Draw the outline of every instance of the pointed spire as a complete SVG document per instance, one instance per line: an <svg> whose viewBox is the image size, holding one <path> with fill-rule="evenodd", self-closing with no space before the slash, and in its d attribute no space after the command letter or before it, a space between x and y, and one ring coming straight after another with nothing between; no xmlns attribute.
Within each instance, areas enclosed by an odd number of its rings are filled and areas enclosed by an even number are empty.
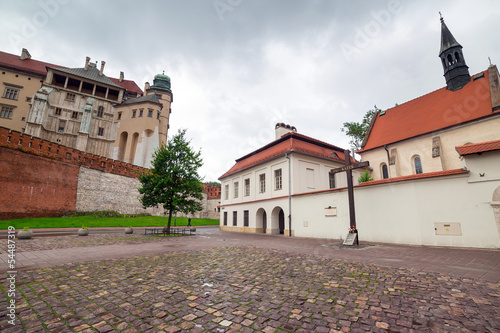
<svg viewBox="0 0 500 333"><path fill-rule="evenodd" d="M441 46L439 55L441 55L445 50L450 48L454 46L461 46L456 40L444 22L444 20L440 12L439 11L440 16L441 26Z"/></svg>

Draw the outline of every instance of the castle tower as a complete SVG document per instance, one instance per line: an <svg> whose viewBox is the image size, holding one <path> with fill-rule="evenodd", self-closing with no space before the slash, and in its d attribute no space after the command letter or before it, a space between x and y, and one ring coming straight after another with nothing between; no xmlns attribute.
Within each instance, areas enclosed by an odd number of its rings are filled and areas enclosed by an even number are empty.
<svg viewBox="0 0 500 333"><path fill-rule="evenodd" d="M159 118L159 128L160 142L165 143L167 138L168 131L169 125L169 118L171 111L171 104L173 101L173 94L172 96L170 77L164 74L164 71L163 74L157 74L154 78L152 87L147 84L146 83L145 92L146 95L156 95L158 99L163 106Z"/></svg>
<svg viewBox="0 0 500 333"><path fill-rule="evenodd" d="M471 79L462 51L462 47L455 39L444 22L444 18L440 17L441 25L441 46L439 56L441 59L448 90L455 91L460 89L468 83Z"/></svg>

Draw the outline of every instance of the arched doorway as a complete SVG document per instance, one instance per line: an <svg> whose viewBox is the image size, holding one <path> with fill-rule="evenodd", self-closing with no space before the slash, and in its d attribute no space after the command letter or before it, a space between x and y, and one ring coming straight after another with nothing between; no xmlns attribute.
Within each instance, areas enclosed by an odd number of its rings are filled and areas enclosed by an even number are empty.
<svg viewBox="0 0 500 333"><path fill-rule="evenodd" d="M256 213L256 229L257 234L259 232L266 233L267 227L267 216L266 212L263 208L259 208Z"/></svg>
<svg viewBox="0 0 500 333"><path fill-rule="evenodd" d="M281 209L279 213L279 234L284 234L285 225L285 221L284 214L283 210Z"/></svg>

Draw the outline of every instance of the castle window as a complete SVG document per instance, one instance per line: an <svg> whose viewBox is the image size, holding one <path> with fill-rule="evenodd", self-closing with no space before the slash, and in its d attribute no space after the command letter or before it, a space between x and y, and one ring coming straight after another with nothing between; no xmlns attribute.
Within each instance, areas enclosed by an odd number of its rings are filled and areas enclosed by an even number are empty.
<svg viewBox="0 0 500 333"><path fill-rule="evenodd" d="M275 179L275 190L281 190L282 188L282 169L278 169L274 171Z"/></svg>
<svg viewBox="0 0 500 333"><path fill-rule="evenodd" d="M77 119L78 117L78 112L77 111L73 111L72 116L73 119Z"/></svg>
<svg viewBox="0 0 500 333"><path fill-rule="evenodd" d="M67 101L74 102L75 100L75 94L73 93L66 93L66 97L65 100Z"/></svg>
<svg viewBox="0 0 500 333"><path fill-rule="evenodd" d="M6 107L2 107L0 113L0 118L12 119L13 109L14 108Z"/></svg>
<svg viewBox="0 0 500 333"><path fill-rule="evenodd" d="M237 211L233 211L233 226L237 226Z"/></svg>
<svg viewBox="0 0 500 333"><path fill-rule="evenodd" d="M266 188L265 179L265 174L260 174L259 177L259 187L260 193L265 193L265 186Z"/></svg>
<svg viewBox="0 0 500 333"><path fill-rule="evenodd" d="M229 185L225 185L224 192L225 196L225 200L228 200L229 198Z"/></svg>
<svg viewBox="0 0 500 333"><path fill-rule="evenodd" d="M152 117L153 115L153 110L150 110L149 108L148 113L148 117Z"/></svg>
<svg viewBox="0 0 500 333"><path fill-rule="evenodd" d="M117 120L120 120L122 115L122 112L119 112L117 118Z"/></svg>
<svg viewBox="0 0 500 333"><path fill-rule="evenodd" d="M32 100L32 98L30 97L26 97L26 102L31 102Z"/></svg>
<svg viewBox="0 0 500 333"><path fill-rule="evenodd" d="M389 178L388 172L388 168L387 164L383 163L381 166L381 168L382 178L385 179Z"/></svg>
<svg viewBox="0 0 500 333"><path fill-rule="evenodd" d="M248 227L249 225L249 212L248 210L244 210L244 227Z"/></svg>
<svg viewBox="0 0 500 333"><path fill-rule="evenodd" d="M239 182L234 182L234 198L238 198L239 186Z"/></svg>
<svg viewBox="0 0 500 333"><path fill-rule="evenodd" d="M159 119L160 115L159 111L158 113L157 111L157 119Z"/></svg>
<svg viewBox="0 0 500 333"><path fill-rule="evenodd" d="M139 113L139 117L142 117L143 115L143 109L140 109Z"/></svg>
<svg viewBox="0 0 500 333"><path fill-rule="evenodd" d="M245 179L245 196L249 196L250 194L250 179Z"/></svg>
<svg viewBox="0 0 500 333"><path fill-rule="evenodd" d="M98 109L97 116L99 117L103 117L103 113L104 109L103 106L99 106Z"/></svg>
<svg viewBox="0 0 500 333"><path fill-rule="evenodd" d="M62 109L61 108L57 108L56 107L55 112L54 114L58 116L60 116L62 111Z"/></svg>
<svg viewBox="0 0 500 333"><path fill-rule="evenodd" d="M100 127L98 129L98 134L99 136L103 136L104 130L104 128Z"/></svg>
<svg viewBox="0 0 500 333"><path fill-rule="evenodd" d="M421 160L419 156L418 155L413 158L413 161L415 174L419 174L423 173L423 170Z"/></svg>
<svg viewBox="0 0 500 333"><path fill-rule="evenodd" d="M135 110L133 110L132 113L132 118L135 118L136 116L137 111Z"/></svg>
<svg viewBox="0 0 500 333"><path fill-rule="evenodd" d="M335 179L335 174L333 173L329 173L329 188L331 189L336 188Z"/></svg>
<svg viewBox="0 0 500 333"><path fill-rule="evenodd" d="M66 124L66 121L64 120L60 120L59 122L58 131L57 129L58 133L64 133L65 128Z"/></svg>
<svg viewBox="0 0 500 333"><path fill-rule="evenodd" d="M17 100L18 98L19 90L18 88L10 87L6 87L4 93L3 97L9 99Z"/></svg>

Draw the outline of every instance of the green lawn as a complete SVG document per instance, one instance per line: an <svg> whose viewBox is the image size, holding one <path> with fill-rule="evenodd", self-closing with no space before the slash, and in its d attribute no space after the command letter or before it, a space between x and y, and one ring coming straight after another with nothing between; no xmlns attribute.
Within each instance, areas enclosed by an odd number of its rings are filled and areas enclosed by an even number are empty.
<svg viewBox="0 0 500 333"><path fill-rule="evenodd" d="M24 226L28 226L30 229L39 228L79 228L83 225L89 228L104 227L130 227L163 226L168 223L168 217L147 216L133 217L105 217L83 216L78 217L52 218L53 217L4 220L0 221L0 230L4 230L11 226L18 230L23 229ZM191 222L192 226L213 225L219 225L219 220L207 219L201 219L193 218ZM186 226L188 222L187 218L177 217L175 225L180 226ZM174 218L173 216L171 226L174 226Z"/></svg>

